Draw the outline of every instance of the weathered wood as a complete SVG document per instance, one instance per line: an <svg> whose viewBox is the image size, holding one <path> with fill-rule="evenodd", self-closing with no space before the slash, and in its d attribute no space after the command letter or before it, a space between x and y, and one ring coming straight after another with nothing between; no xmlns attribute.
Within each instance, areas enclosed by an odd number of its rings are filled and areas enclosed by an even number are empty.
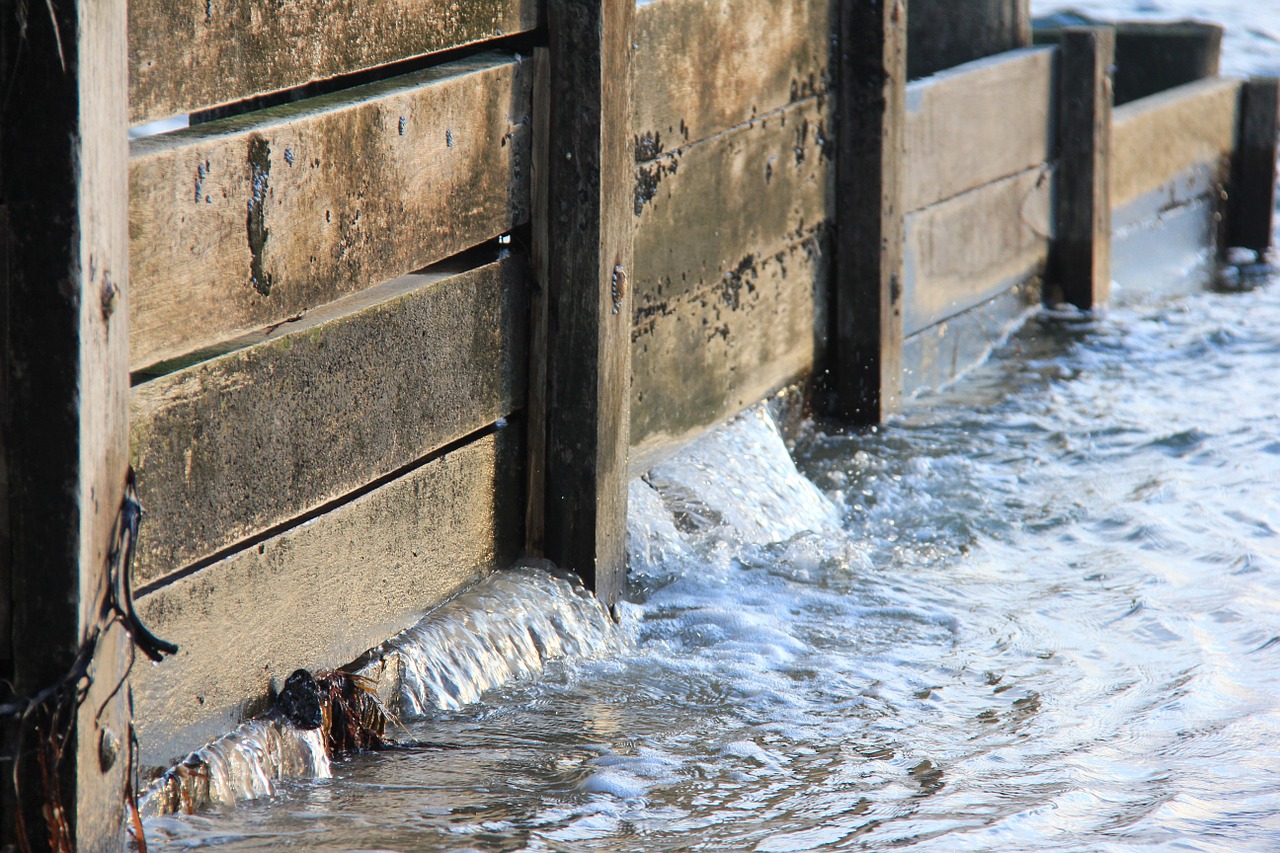
<svg viewBox="0 0 1280 853"><path fill-rule="evenodd" d="M1233 149L1237 127L1237 113L1241 80L1215 78L1178 87L1116 108L1113 114L1110 187L1112 208L1118 209L1198 166L1208 165L1225 169Z"/></svg>
<svg viewBox="0 0 1280 853"><path fill-rule="evenodd" d="M351 0L302 0L285 4L262 0L131 0L129 7L130 120L139 123L206 108L431 53L533 29L537 22L537 0L477 0L463 4L443 0L395 0L376 4Z"/></svg>
<svg viewBox="0 0 1280 853"><path fill-rule="evenodd" d="M839 52L836 197L837 251L833 290L835 302L835 355L833 367L837 416L854 422L877 423L896 408L900 392L902 323L901 306L903 243L907 13L903 0L842 0L838 36Z"/></svg>
<svg viewBox="0 0 1280 853"><path fill-rule="evenodd" d="M134 142L131 166L130 242L133 283L131 365L136 369L177 356L262 325L276 323L349 292L418 269L511 229L528 218L531 63L490 54L380 83Z"/></svg>
<svg viewBox="0 0 1280 853"><path fill-rule="evenodd" d="M631 435L631 471L638 475L649 469L672 450L812 370L827 335L827 255L830 243L821 232L770 254L753 257L749 265L729 271L706 286L654 302L636 312L641 317L632 332Z"/></svg>
<svg viewBox="0 0 1280 853"><path fill-rule="evenodd" d="M903 312L904 334L909 336L963 312L1026 280L1044 275L1053 229L1054 178L1049 167L1029 170L908 215L905 222L905 247Z"/></svg>
<svg viewBox="0 0 1280 853"><path fill-rule="evenodd" d="M0 323L6 327L5 377L0 378L0 429L7 473L7 547L3 555L11 600L11 656L5 658L1 701L29 699L67 679L51 698L19 719L3 719L6 760L0 778L0 846L20 845L23 836L33 849L121 850L128 723L127 687L117 690L127 672L128 636L106 611L113 532L125 490L127 462L127 311L129 299L125 205L127 189L126 9L123 0L51 3L20 16L10 4L0 16L0 91L4 91L0 139L0 193L8 212ZM74 669L81 652L89 656L85 673ZM57 782L45 788L42 762Z"/></svg>
<svg viewBox="0 0 1280 853"><path fill-rule="evenodd" d="M267 341L135 387L131 398L133 459L147 521L140 538L136 576L147 583L348 494L512 412L524 403L527 312L523 260L513 257L471 271L408 276L354 296L278 330Z"/></svg>
<svg viewBox="0 0 1280 853"><path fill-rule="evenodd" d="M1230 209L1228 219L1227 244L1262 251L1271 248L1277 175L1277 135L1280 122L1280 78L1251 78L1241 90L1240 124L1233 166L1232 183L1229 193Z"/></svg>
<svg viewBox="0 0 1280 853"><path fill-rule="evenodd" d="M821 0L658 0L638 5L636 28L636 89L634 121L637 160L643 161L751 120L808 96L825 93L830 86L830 36L834 22L834 4Z"/></svg>
<svg viewBox="0 0 1280 853"><path fill-rule="evenodd" d="M823 98L810 98L635 168L635 323L672 297L717 286L735 272L816 232L831 216L834 170L830 161L828 109Z"/></svg>
<svg viewBox="0 0 1280 853"><path fill-rule="evenodd" d="M907 75L914 80L980 58L1027 46L1031 43L1029 0L968 0L960 4L952 0L910 0L910 18L907 57Z"/></svg>
<svg viewBox="0 0 1280 853"><path fill-rule="evenodd" d="M1110 288L1112 181L1113 126L1111 92L1111 76L1115 47L1114 31L1105 27L1064 29L1061 35L1058 87L1059 179L1055 210L1057 233L1052 252L1052 287L1049 297L1052 302L1066 301L1088 311L1108 299Z"/></svg>
<svg viewBox="0 0 1280 853"><path fill-rule="evenodd" d="M906 165L904 199L905 210L916 210L1046 162L1054 155L1053 49L1040 47L1012 52L966 64L907 86L905 122Z"/></svg>
<svg viewBox="0 0 1280 853"><path fill-rule="evenodd" d="M635 30L635 3L631 0L548 0L549 47L547 176L549 191L543 227L548 228L547 299L548 376L546 438L545 555L560 566L579 572L604 603L611 606L621 595L625 577L625 538L632 261L632 53Z"/></svg>
<svg viewBox="0 0 1280 853"><path fill-rule="evenodd" d="M550 237L548 228L535 224L530 230L531 279L529 334L529 382L526 411L528 458L527 470L526 551L530 554L543 554L545 550L546 447L547 399L547 374L549 353L547 293L544 284L549 281ZM531 178L531 197L532 211L547 212L549 199L548 174L548 142L550 58L547 48L538 46L533 53L535 84L533 94L533 142Z"/></svg>
<svg viewBox="0 0 1280 853"><path fill-rule="evenodd" d="M1119 106L1171 88L1218 75L1223 29L1220 25L1190 21L1169 23L1147 22L1124 22L1115 26L1114 105Z"/></svg>
<svg viewBox="0 0 1280 853"><path fill-rule="evenodd" d="M318 669L344 665L408 625L468 581L515 558L521 543L521 429L508 428L466 444L335 510L231 556L144 597L140 604L143 619L182 647L172 666L138 670L134 687L144 764L164 767L260 710L266 697L296 668Z"/></svg>

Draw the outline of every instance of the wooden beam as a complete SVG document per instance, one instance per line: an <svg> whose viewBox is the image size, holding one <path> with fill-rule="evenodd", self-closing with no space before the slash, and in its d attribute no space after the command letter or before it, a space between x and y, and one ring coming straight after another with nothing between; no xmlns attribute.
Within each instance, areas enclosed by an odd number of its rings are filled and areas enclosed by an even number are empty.
<svg viewBox="0 0 1280 853"><path fill-rule="evenodd" d="M207 108L432 53L531 30L537 24L537 0L477 0L462 4L446 0L404 0L372 4L359 0L193 0L131 0L129 7L130 118L135 124Z"/></svg>
<svg viewBox="0 0 1280 853"><path fill-rule="evenodd" d="M1029 0L968 0L959 4L953 0L910 0L911 15L907 56L909 79L918 79L973 60L1024 47L1031 44Z"/></svg>
<svg viewBox="0 0 1280 853"><path fill-rule="evenodd" d="M1051 302L1066 301L1088 311L1109 298L1111 277L1110 258L1112 191L1112 158L1111 71L1114 55L1114 30L1105 27L1065 28L1061 33L1058 96L1059 159L1058 186L1055 205L1056 237L1051 250Z"/></svg>
<svg viewBox="0 0 1280 853"><path fill-rule="evenodd" d="M20 701L57 687L21 721L5 718L6 763L0 777L0 841L7 848L24 836L33 849L120 850L129 735L128 688L120 689L128 661L128 637L118 623L110 623L108 561L125 490L127 462L128 310L126 7L124 0L59 0L17 16L10 5L0 19L0 90L5 93L0 131L0 201L8 210L7 261L2 292L6 374L0 378L1 447L6 457L8 525L3 575L10 579L12 656L4 662L4 702ZM46 760L55 783L46 788L39 765Z"/></svg>
<svg viewBox="0 0 1280 853"><path fill-rule="evenodd" d="M835 407L837 416L856 423L877 423L896 408L901 389L902 291L904 190L907 9L904 0L845 0L840 4L838 89L836 208L836 267L833 282L835 333Z"/></svg>
<svg viewBox="0 0 1280 853"><path fill-rule="evenodd" d="M131 365L136 370L288 318L356 290L417 270L510 230L527 220L532 61L487 54L379 83L136 141L130 166L130 258L135 297L131 311Z"/></svg>
<svg viewBox="0 0 1280 853"><path fill-rule="evenodd" d="M1169 22L1127 22L1115 25L1114 105L1118 106L1171 88L1218 75L1223 29L1221 25L1191 21Z"/></svg>
<svg viewBox="0 0 1280 853"><path fill-rule="evenodd" d="M1271 248L1277 175L1277 136L1280 119L1280 77L1252 78L1242 88L1238 139L1233 165L1232 183L1229 193L1229 205L1227 244L1264 252Z"/></svg>
<svg viewBox="0 0 1280 853"><path fill-rule="evenodd" d="M547 10L549 49L547 144L547 209L542 221L547 230L547 358L545 555L562 567L579 572L606 605L618 600L624 586L631 305L633 194L632 85L635 3L631 0L549 0Z"/></svg>

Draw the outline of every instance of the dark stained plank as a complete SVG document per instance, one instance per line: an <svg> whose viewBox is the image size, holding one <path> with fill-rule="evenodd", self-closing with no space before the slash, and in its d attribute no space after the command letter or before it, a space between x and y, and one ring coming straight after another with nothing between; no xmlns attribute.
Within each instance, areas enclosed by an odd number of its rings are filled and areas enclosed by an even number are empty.
<svg viewBox="0 0 1280 853"><path fill-rule="evenodd" d="M812 370L827 336L828 241L822 231L808 238L754 258L751 263L703 286L650 304L632 332L631 433L631 471L640 475L681 445Z"/></svg>
<svg viewBox="0 0 1280 853"><path fill-rule="evenodd" d="M546 237L547 361L544 555L564 568L578 572L607 606L619 600L624 586L629 383L633 213L632 56L635 34L635 0L548 0L547 9L549 44L547 88L547 207L537 226L548 229Z"/></svg>
<svg viewBox="0 0 1280 853"><path fill-rule="evenodd" d="M531 62L491 54L360 88L136 141L130 166L131 366L135 370L287 318L350 292L415 270L507 231L528 218Z"/></svg>
<svg viewBox="0 0 1280 853"><path fill-rule="evenodd" d="M1052 248L1050 302L1068 302L1087 311L1109 299L1111 279L1112 185L1111 181L1113 121L1111 79L1115 50L1114 31L1106 27L1066 28L1061 32L1058 90L1059 130L1059 182L1055 208L1056 238Z"/></svg>
<svg viewBox="0 0 1280 853"><path fill-rule="evenodd" d="M976 59L1028 46L1031 41L1029 0L968 0L959 3L954 0L909 0L910 16L907 57L907 74L912 81Z"/></svg>
<svg viewBox="0 0 1280 853"><path fill-rule="evenodd" d="M431 53L534 29L539 9L536 0L469 0L464 4L443 0L395 0L376 4L351 0L298 0L285 4L267 0L133 0L129 4L130 119L133 124L165 118Z"/></svg>
<svg viewBox="0 0 1280 853"><path fill-rule="evenodd" d="M1023 172L906 216L903 313L904 335L911 335L954 316L1044 272L1052 237L1054 180L1048 167Z"/></svg>
<svg viewBox="0 0 1280 853"><path fill-rule="evenodd" d="M486 571L511 563L520 548L522 501L521 429L508 428L466 444L335 510L235 554L145 596L140 603L143 619L183 647L171 665L136 668L134 689L143 765L166 767L263 708L268 695L296 668L325 669L344 665L418 619L422 613Z"/></svg>
<svg viewBox="0 0 1280 853"><path fill-rule="evenodd" d="M1250 79L1242 89L1240 126L1229 198L1229 206L1227 244L1266 252L1272 245L1277 173L1277 137L1280 118L1280 79L1271 77Z"/></svg>
<svg viewBox="0 0 1280 853"><path fill-rule="evenodd" d="M133 457L147 519L140 540L136 577L148 583L349 493L513 412L523 404L527 377L525 364L527 321L525 262L513 256L467 272L409 276L352 296L295 324L283 325L265 342L134 387L131 397Z"/></svg>
<svg viewBox="0 0 1280 853"><path fill-rule="evenodd" d="M904 204L907 211L916 210L1046 162L1054 156L1054 49L1041 47L1011 52L969 63L906 86L905 141L908 162L904 170Z"/></svg>
<svg viewBox="0 0 1280 853"><path fill-rule="evenodd" d="M4 91L0 137L0 196L7 209L0 287L0 339L6 350L0 357L0 465L6 526L0 571L12 609L0 629L11 637L5 664L4 701L36 696L74 672L77 660L89 667L21 719L2 718L6 760L0 778L0 847L7 849L109 850L122 848L128 721L127 688L116 690L127 673L129 637L105 607L114 528L125 493L128 441L127 311L128 307L126 13L124 0L69 0L43 6L7 4L0 22L0 91ZM62 822L51 830L44 813L57 807ZM45 772L60 781L58 789L45 788Z"/></svg>
<svg viewBox="0 0 1280 853"><path fill-rule="evenodd" d="M854 423L878 423L897 407L901 385L902 293L907 29L906 2L890 0L872 3L842 0L838 34L839 49L836 201L836 265L833 280L835 344L832 370L835 390L835 416Z"/></svg>
<svg viewBox="0 0 1280 853"><path fill-rule="evenodd" d="M1115 26L1114 104L1119 106L1164 90L1218 75L1223 29L1221 25L1191 21L1176 22L1123 22Z"/></svg>
<svg viewBox="0 0 1280 853"><path fill-rule="evenodd" d="M827 92L830 85L830 38L834 23L835 4L820 0L653 0L637 7L635 66L636 88L634 124L638 159L645 160L735 126L809 96Z"/></svg>
<svg viewBox="0 0 1280 853"><path fill-rule="evenodd" d="M775 252L815 232L831 215L834 170L830 158L829 104L815 96L635 168L635 310L637 323L657 303L716 285L740 267L748 267L762 254Z"/></svg>

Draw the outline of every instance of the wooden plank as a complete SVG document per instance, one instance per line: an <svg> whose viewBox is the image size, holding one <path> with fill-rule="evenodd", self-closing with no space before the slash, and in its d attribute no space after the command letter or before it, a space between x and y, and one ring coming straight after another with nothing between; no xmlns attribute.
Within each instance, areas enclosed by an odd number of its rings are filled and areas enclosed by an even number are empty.
<svg viewBox="0 0 1280 853"><path fill-rule="evenodd" d="M524 404L527 315L524 260L512 257L464 273L408 276L334 305L331 309L280 329L265 342L134 387L131 400L133 458L147 519L140 541L136 575L140 582L152 581L339 498L509 414Z"/></svg>
<svg viewBox="0 0 1280 853"><path fill-rule="evenodd" d="M550 246L549 229L536 224L530 228L532 276L534 286L530 295L529 348L529 382L527 406L528 466L526 521L526 551L530 554L543 554L545 550L545 532L547 387L547 376L549 352L548 329L548 303L545 285L549 280ZM548 144L550 55L546 46L534 49L535 78L533 114L534 128L531 185L532 210L546 212L549 201L548 170Z"/></svg>
<svg viewBox="0 0 1280 853"><path fill-rule="evenodd" d="M1115 25L1114 104L1119 106L1177 86L1216 76L1218 72L1223 30L1221 25L1192 21L1176 22L1125 22Z"/></svg>
<svg viewBox="0 0 1280 853"><path fill-rule="evenodd" d="M704 288L650 303L632 332L631 435L631 471L638 476L676 448L812 370L827 337L827 289L829 240L823 232L753 259L749 267L734 271Z"/></svg>
<svg viewBox="0 0 1280 853"><path fill-rule="evenodd" d="M351 0L304 0L283 4L268 0L133 0L129 4L130 121L140 123L294 87L406 59L534 29L539 9L536 0L476 0L463 4L442 0L395 0L373 4Z"/></svg>
<svg viewBox="0 0 1280 853"><path fill-rule="evenodd" d="M1228 245L1248 248L1263 252L1271 248L1277 176L1277 135L1280 122L1280 78L1252 78L1242 89L1240 127L1229 196L1230 205L1227 240Z"/></svg>
<svg viewBox="0 0 1280 853"><path fill-rule="evenodd" d="M509 428L471 442L307 524L298 526L145 596L140 603L143 619L182 647L172 666L138 668L134 688L143 764L165 767L262 709L268 695L296 668L318 669L344 665L408 625L467 582L516 558L520 544L522 430Z"/></svg>
<svg viewBox="0 0 1280 853"><path fill-rule="evenodd" d="M1043 276L1053 229L1052 219L1053 175L1047 168L1029 170L906 216L903 313L904 334L910 335L960 313L1028 279Z"/></svg>
<svg viewBox="0 0 1280 853"><path fill-rule="evenodd" d="M1117 209L1199 165L1227 164L1235 143L1240 80L1213 78L1175 88L1116 108L1113 113L1110 195L1113 209Z"/></svg>
<svg viewBox="0 0 1280 853"><path fill-rule="evenodd" d="M908 78L914 80L980 58L1027 46L1031 43L1029 0L967 0L963 4L950 0L910 0L907 70Z"/></svg>
<svg viewBox="0 0 1280 853"><path fill-rule="evenodd" d="M836 190L837 254L833 284L835 327L834 385L836 415L852 422L877 423L897 407L901 384L901 372L903 239L907 25L905 2L864 3L842 0L838 36L838 141Z"/></svg>
<svg viewBox="0 0 1280 853"><path fill-rule="evenodd" d="M758 258L811 235L829 219L834 175L828 145L829 106L823 98L811 98L635 168L635 309L637 325L653 305L685 293L704 291Z"/></svg>
<svg viewBox="0 0 1280 853"><path fill-rule="evenodd" d="M1107 300L1110 291L1111 221L1112 118L1111 77L1115 48L1114 30L1103 27L1069 28L1062 30L1059 78L1059 187L1054 213L1058 231L1052 252L1052 286L1049 297L1053 303L1068 302L1087 311Z"/></svg>
<svg viewBox="0 0 1280 853"><path fill-rule="evenodd" d="M904 203L907 211L916 210L1048 161L1054 154L1053 48L1038 47L1011 52L969 63L906 86L905 140L906 152Z"/></svg>
<svg viewBox="0 0 1280 853"><path fill-rule="evenodd" d="M635 32L634 0L550 0L546 9L549 38L547 113L547 212L539 227L547 228L547 341L547 384L545 530L545 556L561 566L579 572L607 606L619 600L624 585L627 458L632 256L632 54Z"/></svg>
<svg viewBox="0 0 1280 853"><path fill-rule="evenodd" d="M125 493L127 458L128 235L126 229L127 158L126 9L123 0L50 3L20 15L11 4L0 17L0 89L5 93L0 135L0 193L8 212L0 323L7 351L0 361L0 429L7 473L7 547L2 555L12 608L3 702L30 699L51 688L51 698L28 709L21 719L3 718L6 766L0 777L0 845L6 849L121 850L129 715L127 696L128 635L111 621L107 601L113 533Z"/></svg>
<svg viewBox="0 0 1280 853"><path fill-rule="evenodd" d="M275 323L355 290L418 269L505 232L527 219L531 63L490 54L369 86L134 142L130 174L130 251L133 282L131 366L136 370L261 326Z"/></svg>
<svg viewBox="0 0 1280 853"><path fill-rule="evenodd" d="M830 85L830 38L834 23L834 4L805 0L653 0L637 7L635 66L636 90L634 122L637 160L641 162L751 120L803 98L827 92Z"/></svg>

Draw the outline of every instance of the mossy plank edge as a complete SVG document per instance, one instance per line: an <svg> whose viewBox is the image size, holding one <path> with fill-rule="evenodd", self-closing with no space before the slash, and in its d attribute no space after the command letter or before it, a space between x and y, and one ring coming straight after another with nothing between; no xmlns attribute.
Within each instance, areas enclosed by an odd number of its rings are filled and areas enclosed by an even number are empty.
<svg viewBox="0 0 1280 853"><path fill-rule="evenodd" d="M368 3L355 0L304 0L283 4L268 0L130 0L129 11L130 121L135 124L202 109L406 59L534 29L537 22L537 0L396 0L384 3Z"/></svg>
<svg viewBox="0 0 1280 853"><path fill-rule="evenodd" d="M520 430L504 429L465 445L342 507L236 554L146 596L140 603L140 615L158 634L180 645L179 653L159 666L134 667L133 686L142 763L149 766L168 766L189 751L218 737L264 706L266 698L296 668L318 669L343 665L409 625L464 584L515 559L520 544L522 455Z"/></svg>
<svg viewBox="0 0 1280 853"><path fill-rule="evenodd" d="M681 294L701 291L718 284L724 277L751 265L761 248L774 249L805 238L829 217L834 177L829 148L829 106L820 98L811 98L654 161L637 166L634 318L637 325L650 310Z"/></svg>
<svg viewBox="0 0 1280 853"><path fill-rule="evenodd" d="M1052 200L1053 172L1046 166L995 182L905 217L904 334L910 335L987 300L1034 273L1043 274L1053 233Z"/></svg>
<svg viewBox="0 0 1280 853"><path fill-rule="evenodd" d="M423 275L405 278L427 282L416 290L309 329L300 330L134 387L131 396L132 454L145 515L134 574L141 584L154 580L343 496L507 415L524 404L526 384L527 301L524 260L512 257L437 282Z"/></svg>
<svg viewBox="0 0 1280 853"><path fill-rule="evenodd" d="M637 6L634 125L637 141L637 160L648 160L664 152L697 141L807 97L827 92L830 87L830 51L835 6L832 0L657 0Z"/></svg>
<svg viewBox="0 0 1280 853"><path fill-rule="evenodd" d="M137 370L264 325L276 323L342 295L421 268L505 232L528 219L531 61L489 55L347 91L133 142L130 172L131 369Z"/></svg>
<svg viewBox="0 0 1280 853"><path fill-rule="evenodd" d="M907 85L905 127L907 162L904 170L906 211L917 210L1053 159L1054 143L1053 48L1039 47L1016 51L970 63Z"/></svg>
<svg viewBox="0 0 1280 853"><path fill-rule="evenodd" d="M827 335L826 293L828 261L827 228L823 228L810 237L772 252L760 252L751 266L714 283L709 289L673 296L632 331L631 434L630 471L641 474L669 452L810 371Z"/></svg>
<svg viewBox="0 0 1280 853"><path fill-rule="evenodd" d="M1118 107L1113 111L1111 176L1111 209L1116 210L1198 164L1227 164L1235 146L1239 93L1242 81L1230 78L1213 78L1177 87Z"/></svg>

